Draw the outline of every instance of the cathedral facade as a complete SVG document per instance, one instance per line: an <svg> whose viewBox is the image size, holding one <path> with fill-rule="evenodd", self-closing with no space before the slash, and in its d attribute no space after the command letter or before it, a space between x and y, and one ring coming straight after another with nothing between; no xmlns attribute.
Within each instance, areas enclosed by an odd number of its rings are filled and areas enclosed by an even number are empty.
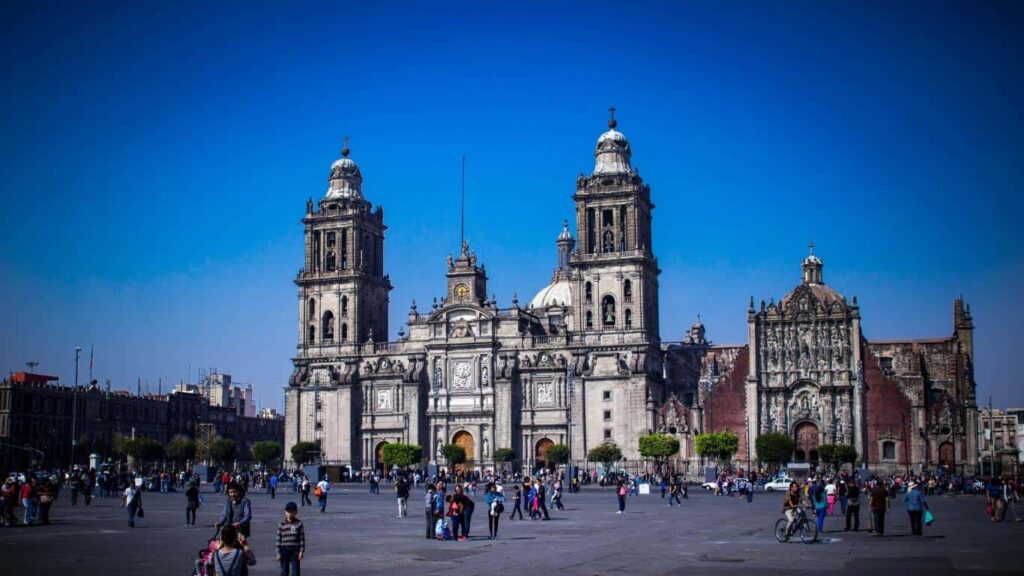
<svg viewBox="0 0 1024 576"><path fill-rule="evenodd" d="M651 188L631 165L631 145L613 120L597 141L593 173L576 178L575 239L566 221L556 241L556 265L550 282L529 302L502 308L487 295L487 270L464 240L457 256L447 256L447 295L421 311L413 301L397 341L387 341L390 280L384 269L384 212L363 197L362 175L347 146L331 167L327 192L319 202L306 201L304 265L298 273L298 348L286 395L286 449L301 440L319 442L323 463L369 470L380 466L382 446L395 441L422 445L425 459L444 464L440 449L449 442L461 445L474 468L495 469L494 450L510 447L528 470L545 463L548 446L568 443L574 461L584 462L586 451L602 443L616 443L628 461L639 462L638 437L655 430L679 436L682 447L677 466L697 465L692 438L700 432L732 430L742 439L738 460L755 459L753 437L768 430L789 433L797 440L796 459L816 460L816 447L825 442L853 444L868 462L920 467L932 463L964 466L976 455L971 447L974 400L970 311L958 300L954 336L939 340L869 343L861 335L859 309L822 282L822 261L812 254L803 263L803 282L777 304L748 305L749 343L741 347L709 344L699 323L678 343L662 343L659 336L658 265L653 250Z"/></svg>

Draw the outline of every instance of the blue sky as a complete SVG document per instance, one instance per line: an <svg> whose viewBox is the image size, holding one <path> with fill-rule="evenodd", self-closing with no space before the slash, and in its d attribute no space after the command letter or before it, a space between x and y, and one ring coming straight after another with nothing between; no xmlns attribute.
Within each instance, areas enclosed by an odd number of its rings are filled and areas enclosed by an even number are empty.
<svg viewBox="0 0 1024 576"><path fill-rule="evenodd" d="M1024 286L1024 251L1021 231L1024 136L1022 69L1024 11L1014 2L752 2L404 3L234 3L24 2L5 4L0 22L0 195L0 311L5 322L0 368L11 372L38 360L40 371L74 379L74 346L96 347L95 377L123 388L143 381L174 383L201 368L217 368L254 385L262 405L280 407L298 335L295 273L302 264L302 218L306 198L323 196L328 169L348 133L369 200L384 207L387 225L386 267L395 285L390 309L392 338L414 297L424 306L444 291L445 254L457 250L460 158L467 156L467 236L490 274L490 288L502 306L528 299L549 280L561 220L571 216L575 176L593 167L593 148L612 104L655 202L654 249L660 261L662 338L676 341L700 313L712 341L743 343L747 299L780 298L799 281L799 263L812 239L825 263L825 281L848 297L859 296L867 338L937 337L952 333L952 301L963 292L975 313L978 401L1024 406L1024 390L1010 360L1019 353L1024 315L1016 301Z"/></svg>

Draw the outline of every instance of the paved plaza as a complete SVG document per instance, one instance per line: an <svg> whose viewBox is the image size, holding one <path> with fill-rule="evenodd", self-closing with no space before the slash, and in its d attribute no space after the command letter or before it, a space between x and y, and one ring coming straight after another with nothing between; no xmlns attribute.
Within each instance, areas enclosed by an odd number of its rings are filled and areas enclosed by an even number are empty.
<svg viewBox="0 0 1024 576"><path fill-rule="evenodd" d="M838 571L862 574L938 574L966 571L985 573L1020 571L1024 523L991 524L985 516L982 497L934 497L929 500L938 521L920 538L909 537L909 524L900 499L895 502L885 538L843 531L839 516L826 520L827 532L818 544L777 543L771 530L779 514L781 495L758 493L752 505L739 498L717 497L694 489L682 507L671 508L657 495L629 498L626 515L615 515L615 496L610 488L587 487L579 494L565 495L566 510L551 512L551 522L502 519L499 540L487 540L487 522L480 493L469 542L426 541L420 490L411 498L409 518L397 518L395 499L386 486L374 497L361 485L334 486L326 515L308 507L299 511L307 530L307 555L302 567L305 574L467 574L682 574L722 572L773 573ZM132 531L118 499L94 499L92 507L69 508L66 494L54 505L54 526L0 529L0 574L72 574L83 576L117 573L187 576L197 551L211 534L223 500L206 492L207 505L199 511L200 528L184 528L184 495L146 494L146 515ZM287 492L272 501L266 494L252 494L254 516L252 542L258 561L251 574L278 574L273 548L274 531L286 502L300 498Z"/></svg>

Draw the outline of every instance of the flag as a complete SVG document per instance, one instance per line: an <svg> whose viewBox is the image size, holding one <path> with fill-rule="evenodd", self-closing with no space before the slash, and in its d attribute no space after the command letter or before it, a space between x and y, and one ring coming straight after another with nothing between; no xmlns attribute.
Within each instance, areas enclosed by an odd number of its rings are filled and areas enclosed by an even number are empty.
<svg viewBox="0 0 1024 576"><path fill-rule="evenodd" d="M94 345L91 345L90 358L90 362L89 367L90 373L93 369L94 361Z"/></svg>

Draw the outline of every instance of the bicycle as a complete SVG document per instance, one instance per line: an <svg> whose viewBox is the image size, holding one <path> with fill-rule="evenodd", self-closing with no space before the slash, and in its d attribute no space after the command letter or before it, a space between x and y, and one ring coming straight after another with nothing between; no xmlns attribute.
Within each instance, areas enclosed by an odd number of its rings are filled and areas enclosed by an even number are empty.
<svg viewBox="0 0 1024 576"><path fill-rule="evenodd" d="M786 530L789 523L788 518L784 517L779 519L775 525L775 536L780 543L784 543L788 541L793 534L799 534L801 541L805 544L809 544L815 542L818 536L818 530L815 522L808 517L803 506L796 508L797 519L791 530Z"/></svg>

